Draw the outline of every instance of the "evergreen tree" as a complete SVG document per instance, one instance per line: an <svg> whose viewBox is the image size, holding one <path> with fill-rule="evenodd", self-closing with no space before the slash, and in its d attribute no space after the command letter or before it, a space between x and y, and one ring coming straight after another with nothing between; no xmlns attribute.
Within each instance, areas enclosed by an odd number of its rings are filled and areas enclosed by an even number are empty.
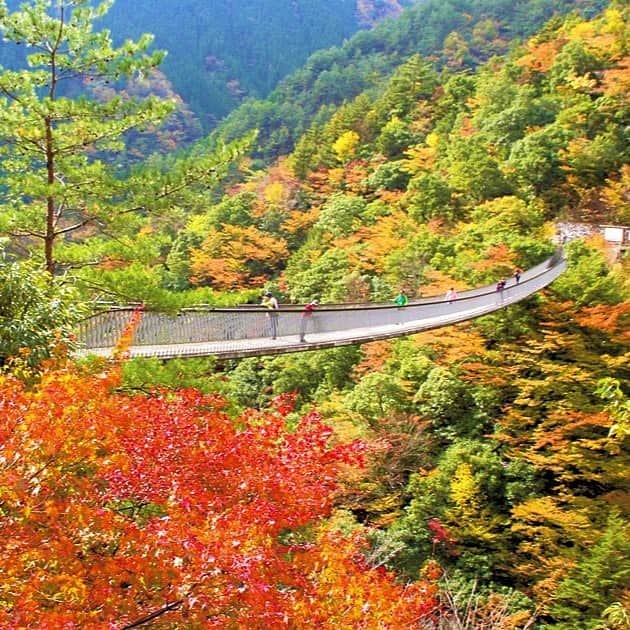
<svg viewBox="0 0 630 630"><path fill-rule="evenodd" d="M73 346L73 327L86 312L77 302L76 291L67 285L49 282L50 277L42 270L36 268L32 261L23 262L8 262L2 253L0 260L0 363L4 363L6 359L21 356L29 366L34 367L43 359L51 355L57 345L62 345Z"/></svg>
<svg viewBox="0 0 630 630"><path fill-rule="evenodd" d="M119 196L117 182L112 171L96 152L119 150L125 132L161 122L173 109L172 103L149 97L142 101L124 100L115 94L105 100L89 98L87 87L148 74L165 56L160 52L146 53L153 39L146 34L136 42L128 41L118 48L114 47L108 31L93 32L93 23L108 11L109 2L92 7L87 0L41 0L10 14L4 2L0 6L0 31L4 39L32 50L27 57L28 69L14 71L2 70L0 75L0 165L4 173L2 184L3 211L0 217L0 230L23 243L38 242L43 245L46 269L54 274L58 261L55 249L58 240L85 228L111 222L113 212L106 199Z"/></svg>
<svg viewBox="0 0 630 630"><path fill-rule="evenodd" d="M587 629L605 627L602 617L605 609L623 597L623 591L630 586L630 545L627 525L619 515L613 514L609 517L606 530L599 541L587 552L557 589L551 611L558 623L552 624L548 627L560 629L580 627Z"/></svg>

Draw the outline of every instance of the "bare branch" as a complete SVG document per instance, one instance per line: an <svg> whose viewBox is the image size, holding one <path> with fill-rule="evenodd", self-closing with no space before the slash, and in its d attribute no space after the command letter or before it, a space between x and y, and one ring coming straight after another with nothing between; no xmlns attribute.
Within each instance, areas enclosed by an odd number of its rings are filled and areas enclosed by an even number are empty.
<svg viewBox="0 0 630 630"><path fill-rule="evenodd" d="M55 237L64 234L74 231L92 222L97 220L96 217L89 216L85 219L74 224L58 230L55 230Z"/></svg>
<svg viewBox="0 0 630 630"><path fill-rule="evenodd" d="M7 234L16 238L20 238L30 236L42 239L45 238L45 235L46 234L30 230L25 229L15 232L11 231L7 231Z"/></svg>
<svg viewBox="0 0 630 630"><path fill-rule="evenodd" d="M123 627L122 630L127 630L138 627L147 623L159 617L164 614L173 610L177 608L185 601L182 599L179 600L166 605L160 609L134 622Z"/></svg>

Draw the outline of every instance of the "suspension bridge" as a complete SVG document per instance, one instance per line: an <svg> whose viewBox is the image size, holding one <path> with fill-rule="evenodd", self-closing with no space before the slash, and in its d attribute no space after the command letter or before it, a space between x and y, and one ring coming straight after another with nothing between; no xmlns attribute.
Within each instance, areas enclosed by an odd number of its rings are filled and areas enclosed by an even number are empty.
<svg viewBox="0 0 630 630"><path fill-rule="evenodd" d="M567 268L562 252L558 251L553 257L524 272L518 282L512 277L501 292L491 285L461 292L453 300L440 296L417 299L402 307L385 304L342 304L318 306L312 314L304 315L304 306L290 305L272 311L260 306L248 306L233 308L188 308L175 315L146 310L142 312L133 330L133 338L126 354L131 357L156 357L162 359L213 356L229 358L277 354L335 347L403 336L476 318L493 312L525 299L553 282ZM120 338L138 318L138 308L118 307L94 314L82 322L77 331L78 349L76 354L80 356L95 355L111 357Z"/></svg>

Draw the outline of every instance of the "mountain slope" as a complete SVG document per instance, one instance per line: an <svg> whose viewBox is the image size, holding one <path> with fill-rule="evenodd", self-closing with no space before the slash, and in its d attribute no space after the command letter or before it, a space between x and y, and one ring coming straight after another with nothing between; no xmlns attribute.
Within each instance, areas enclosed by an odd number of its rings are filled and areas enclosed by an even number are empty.
<svg viewBox="0 0 630 630"><path fill-rule="evenodd" d="M341 43L359 29L367 28L386 17L399 14L403 7L411 4L415 0L216 0L211 3L199 0L174 3L170 0L116 0L99 27L109 28L118 42L130 38L136 39L145 32L155 34L155 46L169 52L162 69L176 91L200 119L204 128L210 129L246 97L265 97L280 79L301 65L313 51ZM11 49L3 48L0 42L0 64L9 66L16 62ZM7 0L9 10L17 9L22 0Z"/></svg>
<svg viewBox="0 0 630 630"><path fill-rule="evenodd" d="M490 317L402 340L318 353L241 361L227 376L230 392L240 404L260 407L290 391L307 410L314 404L343 440L360 434L380 441L366 478L353 478L341 506L359 522L378 527L371 556L414 579L441 565L455 590L470 597L486 620L499 608L533 610L546 629L595 628L626 600L628 564L628 454L622 441L627 438L628 328L628 259L609 265L604 242L596 237L567 245L569 268L547 291ZM591 22L574 15L555 21L501 59L496 57L474 72L461 68L438 73L417 55L398 68L379 95L364 94L333 111L330 119L300 139L296 152L232 189L223 201L190 221L179 244L189 252L170 256L170 271L187 266L192 283L228 289L238 285L273 289L282 301L391 301L401 287L411 296L435 295L509 277L553 252L554 220L629 223L628 195L628 13L619 2ZM491 627L524 627L526 618L515 618ZM289 262L280 273L278 260Z"/></svg>
<svg viewBox="0 0 630 630"><path fill-rule="evenodd" d="M184 3L174 3L169 0L117 0L106 19L106 23L120 37L136 36L145 31L155 33L156 45L169 53L163 68L176 90L201 118L205 128L211 127L246 97L263 97L287 74L302 64L313 51L340 43L368 23L399 11L401 2L374 3L351 0L218 0L212 3L202 0L189 0Z"/></svg>
<svg viewBox="0 0 630 630"><path fill-rule="evenodd" d="M379 91L396 67L414 54L421 54L443 66L460 68L474 67L494 55L506 52L513 40L534 33L551 17L575 10L589 16L598 12L606 3L602 0L540 0L514 3L510 0L429 0L406 9L398 19L385 21L371 30L358 33L342 45L314 53L304 66L289 76L263 101L249 101L233 112L220 127L218 135L229 140L255 129L260 130L257 157L270 158L290 152L296 140L314 121L321 122L329 117L333 108L366 90Z"/></svg>

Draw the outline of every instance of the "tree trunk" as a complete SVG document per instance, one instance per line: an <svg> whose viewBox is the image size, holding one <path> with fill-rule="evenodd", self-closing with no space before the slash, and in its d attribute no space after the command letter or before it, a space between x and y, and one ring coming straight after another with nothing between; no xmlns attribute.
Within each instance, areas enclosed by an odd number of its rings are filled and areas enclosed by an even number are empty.
<svg viewBox="0 0 630 630"><path fill-rule="evenodd" d="M55 231L55 199L50 193L47 198L46 227L44 241L45 260L46 270L52 275L54 275L55 269L54 251ZM45 121L46 131L46 154L47 176L47 182L49 186L53 186L55 177L54 158L53 144L52 123L50 117L46 117Z"/></svg>

